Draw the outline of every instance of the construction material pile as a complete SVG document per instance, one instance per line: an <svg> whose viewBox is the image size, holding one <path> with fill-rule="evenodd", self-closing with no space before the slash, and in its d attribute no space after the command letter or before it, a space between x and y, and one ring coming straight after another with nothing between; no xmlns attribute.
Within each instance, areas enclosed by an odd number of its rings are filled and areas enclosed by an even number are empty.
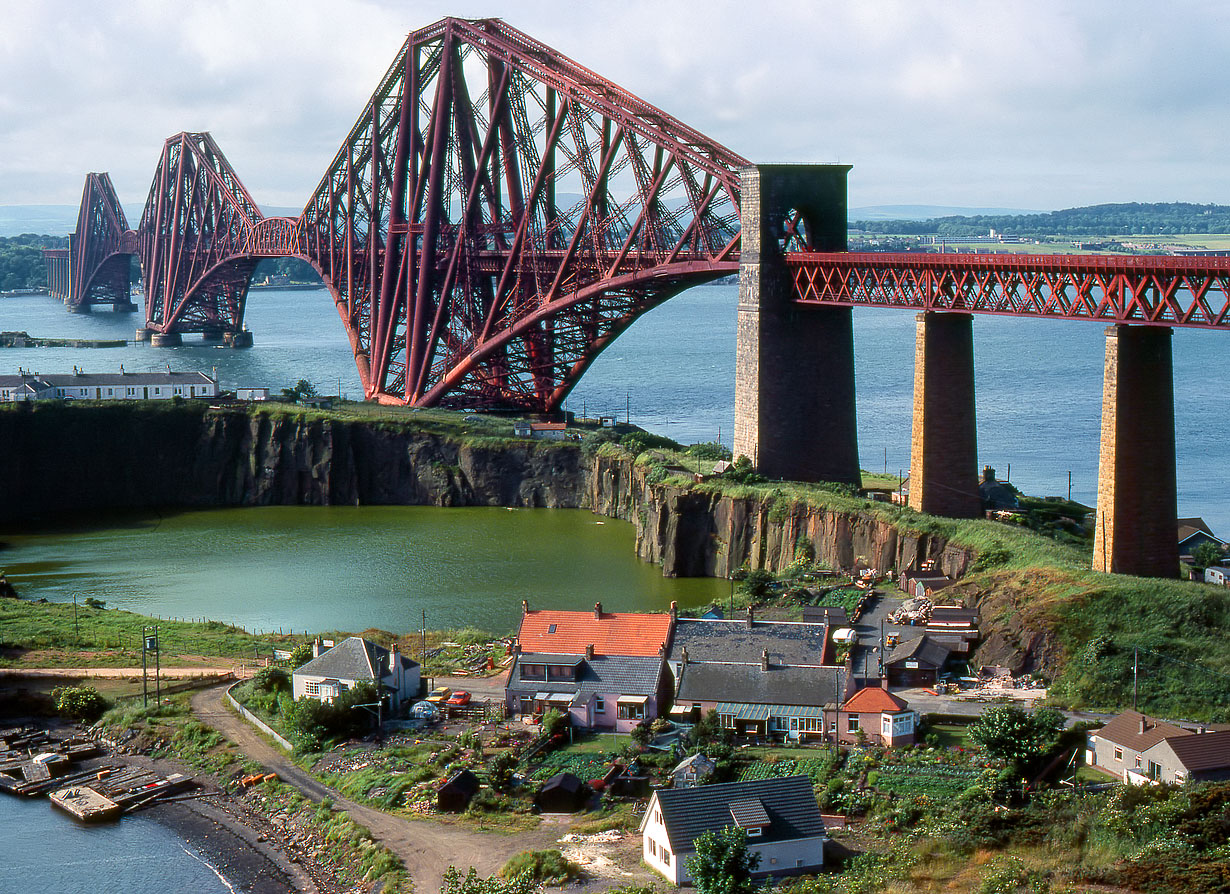
<svg viewBox="0 0 1230 894"><path fill-rule="evenodd" d="M925 596L907 599L899 609L889 614L887 621L892 624L903 625L913 625L926 624L930 619L931 613L934 606L932 600Z"/></svg>

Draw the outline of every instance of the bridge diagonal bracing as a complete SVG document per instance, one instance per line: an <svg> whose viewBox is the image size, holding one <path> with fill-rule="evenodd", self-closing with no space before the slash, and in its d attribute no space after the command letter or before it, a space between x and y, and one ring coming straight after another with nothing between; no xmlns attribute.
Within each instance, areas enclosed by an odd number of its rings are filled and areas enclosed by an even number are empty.
<svg viewBox="0 0 1230 894"><path fill-rule="evenodd" d="M791 252L786 260L793 272L794 300L801 305L871 306L909 308L922 312L949 311L1123 324L1214 329L1230 329L1230 258L1157 256L913 254Z"/></svg>
<svg viewBox="0 0 1230 894"><path fill-rule="evenodd" d="M680 122L499 20L447 19L410 35L305 208L302 220L307 254L326 280L346 326L368 398L397 403L554 410L601 350L637 316L690 285L737 271L740 228L738 167L744 160Z"/></svg>

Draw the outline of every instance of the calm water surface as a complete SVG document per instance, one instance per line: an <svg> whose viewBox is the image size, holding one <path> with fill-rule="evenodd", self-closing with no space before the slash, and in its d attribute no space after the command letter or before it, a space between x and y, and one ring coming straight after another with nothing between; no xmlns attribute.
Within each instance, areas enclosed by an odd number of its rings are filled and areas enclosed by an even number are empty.
<svg viewBox="0 0 1230 894"><path fill-rule="evenodd" d="M199 854L172 832L138 813L113 824L83 825L54 809L46 799L28 800L0 794L0 894L31 894L38 891L59 894L165 894L169 892L192 892L196 894L227 894L234 891Z"/></svg>
<svg viewBox="0 0 1230 894"><path fill-rule="evenodd" d="M720 579L664 579L660 567L636 559L632 525L578 510L511 510L499 508L369 507L261 507L110 519L93 526L0 535L7 544L0 561L24 597L64 601L93 597L120 608L155 616L225 620L252 630L362 630L372 626L400 633L419 629L425 610L428 628L474 627L501 633L516 628L522 598L541 608L586 608L599 601L609 610L661 611L674 600L689 608L725 597L730 586Z"/></svg>

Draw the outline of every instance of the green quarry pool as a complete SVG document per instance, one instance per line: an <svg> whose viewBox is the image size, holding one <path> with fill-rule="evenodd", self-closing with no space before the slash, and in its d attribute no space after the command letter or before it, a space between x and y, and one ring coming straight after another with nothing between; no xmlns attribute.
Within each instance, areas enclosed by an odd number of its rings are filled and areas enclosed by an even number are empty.
<svg viewBox="0 0 1230 894"><path fill-rule="evenodd" d="M607 610L665 611L673 599L686 608L724 599L730 586L724 579L664 579L660 568L635 557L633 525L579 510L383 507L264 507L118 516L83 523L0 532L0 564L23 598L65 602L93 597L113 607L165 618L205 618L237 624L253 632L386 629L400 634L418 629L424 616L429 629L475 628L500 633L516 628L522 599L542 608L585 609L600 601Z"/></svg>

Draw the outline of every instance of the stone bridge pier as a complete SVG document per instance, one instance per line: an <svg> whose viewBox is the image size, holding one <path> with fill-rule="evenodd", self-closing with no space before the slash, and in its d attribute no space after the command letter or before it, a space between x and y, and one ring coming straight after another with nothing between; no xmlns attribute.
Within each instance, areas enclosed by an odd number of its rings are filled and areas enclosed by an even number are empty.
<svg viewBox="0 0 1230 894"><path fill-rule="evenodd" d="M797 215L808 249L820 251L846 250L847 212L846 187L847 165L754 165L740 169L742 235L737 333L734 455L748 457L761 473L769 477L804 481L831 481L859 485L860 477L857 445L852 310L848 307L801 308L793 303L792 276L785 263L787 228Z"/></svg>

